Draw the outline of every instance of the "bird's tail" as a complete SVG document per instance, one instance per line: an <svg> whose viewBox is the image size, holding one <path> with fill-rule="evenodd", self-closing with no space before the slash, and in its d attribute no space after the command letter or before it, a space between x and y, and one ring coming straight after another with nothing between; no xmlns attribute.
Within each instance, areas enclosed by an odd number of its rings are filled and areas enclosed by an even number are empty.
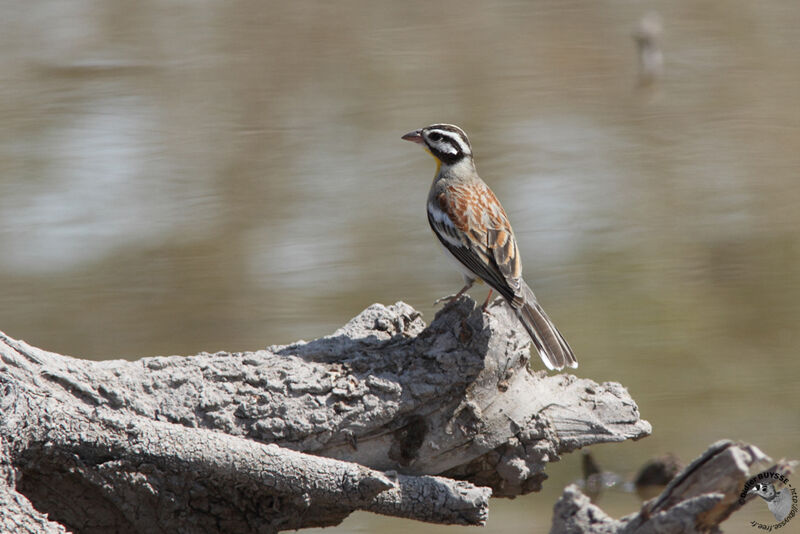
<svg viewBox="0 0 800 534"><path fill-rule="evenodd" d="M512 307L520 321L528 333L538 353L546 367L551 370L561 370L566 366L577 368L578 364L573 352L567 342L539 304L533 292L525 282L521 281L521 294L522 298L512 303Z"/></svg>

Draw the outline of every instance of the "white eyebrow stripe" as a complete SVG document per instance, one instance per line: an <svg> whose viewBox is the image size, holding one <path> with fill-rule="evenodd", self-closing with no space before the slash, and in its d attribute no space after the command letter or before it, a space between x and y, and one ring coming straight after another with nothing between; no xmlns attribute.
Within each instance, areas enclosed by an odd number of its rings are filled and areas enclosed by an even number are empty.
<svg viewBox="0 0 800 534"><path fill-rule="evenodd" d="M469 147L463 139L461 135L453 134L453 138L454 138L459 147L461 152L464 154L470 154L471 152Z"/></svg>

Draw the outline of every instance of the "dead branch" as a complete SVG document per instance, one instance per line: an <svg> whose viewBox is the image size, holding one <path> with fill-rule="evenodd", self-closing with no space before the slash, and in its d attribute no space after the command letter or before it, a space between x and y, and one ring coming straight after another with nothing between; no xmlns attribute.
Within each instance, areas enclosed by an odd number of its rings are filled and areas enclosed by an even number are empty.
<svg viewBox="0 0 800 534"><path fill-rule="evenodd" d="M610 517L586 497L575 484L568 486L555 506L551 533L569 532L575 534L686 534L719 532L719 525L743 505L740 499L745 483L760 472L769 471L789 475L797 462L783 460L775 463L755 446L731 441L721 441L714 444L673 479L659 496L644 503L639 512L617 520ZM755 495L749 495L743 502L751 501Z"/></svg>
<svg viewBox="0 0 800 534"><path fill-rule="evenodd" d="M651 429L622 385L528 371L528 341L505 306L497 304L485 313L466 297L445 307L427 328L416 311L404 303L371 306L329 337L251 352L146 358L135 361L87 361L47 352L0 334L0 459L1 529L25 532L110 532L265 532L335 524L357 509L440 523L482 524L486 519L489 493L508 497L539 489L546 464L564 453L589 444L641 438Z"/></svg>

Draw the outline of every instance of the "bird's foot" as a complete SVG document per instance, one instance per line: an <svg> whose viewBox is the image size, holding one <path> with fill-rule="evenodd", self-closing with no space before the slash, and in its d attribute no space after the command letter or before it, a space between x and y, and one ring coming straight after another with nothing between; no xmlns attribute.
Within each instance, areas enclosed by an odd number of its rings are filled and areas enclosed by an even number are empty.
<svg viewBox="0 0 800 534"><path fill-rule="evenodd" d="M493 290L490 289L487 296L485 301L483 304L482 309L482 313L486 314L487 312L490 301L491 295L492 297Z"/></svg>
<svg viewBox="0 0 800 534"><path fill-rule="evenodd" d="M466 281L468 282L465 285L458 293L437 299L434 303L434 306L442 302L450 303L456 300L468 291L473 285L475 281L474 279Z"/></svg>
<svg viewBox="0 0 800 534"><path fill-rule="evenodd" d="M449 296L442 297L433 302L434 307L435 306L443 302L447 304L451 303L457 299L461 296L460 292L459 294L447 295Z"/></svg>

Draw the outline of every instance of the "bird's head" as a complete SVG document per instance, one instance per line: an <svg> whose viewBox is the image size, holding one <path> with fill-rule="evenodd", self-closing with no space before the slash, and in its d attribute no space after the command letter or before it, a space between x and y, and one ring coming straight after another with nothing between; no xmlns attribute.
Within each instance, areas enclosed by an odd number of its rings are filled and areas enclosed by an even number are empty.
<svg viewBox="0 0 800 534"><path fill-rule="evenodd" d="M410 132L402 136L402 139L414 142L423 146L441 164L447 166L453 166L465 160L471 160L472 152L469 140L465 132L457 126L448 124L436 124Z"/></svg>
<svg viewBox="0 0 800 534"><path fill-rule="evenodd" d="M776 492L774 487L772 484L762 483L758 483L753 486L749 491L749 493L753 493L760 496L764 499L769 501L774 497Z"/></svg>

